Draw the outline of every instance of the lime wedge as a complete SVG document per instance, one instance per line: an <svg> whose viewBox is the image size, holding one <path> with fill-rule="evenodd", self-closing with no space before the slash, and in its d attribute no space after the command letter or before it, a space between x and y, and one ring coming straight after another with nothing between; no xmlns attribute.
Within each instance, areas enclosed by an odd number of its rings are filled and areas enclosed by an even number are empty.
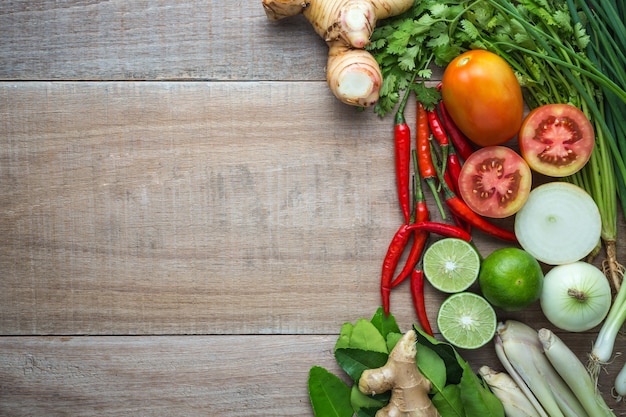
<svg viewBox="0 0 626 417"><path fill-rule="evenodd" d="M424 254L423 265L424 274L430 283L437 289L443 292L450 293L455 293L463 291L470 287L476 280L478 276L480 268L480 258L478 253L472 245L464 240L453 238L443 238L430 245Z"/></svg>
<svg viewBox="0 0 626 417"><path fill-rule="evenodd" d="M450 296L441 304L437 318L437 325L443 337L451 344L459 348L468 349L475 349L484 345L492 339L495 333L497 324L497 320L495 312L491 305L482 297L476 294L468 292L462 292Z"/></svg>

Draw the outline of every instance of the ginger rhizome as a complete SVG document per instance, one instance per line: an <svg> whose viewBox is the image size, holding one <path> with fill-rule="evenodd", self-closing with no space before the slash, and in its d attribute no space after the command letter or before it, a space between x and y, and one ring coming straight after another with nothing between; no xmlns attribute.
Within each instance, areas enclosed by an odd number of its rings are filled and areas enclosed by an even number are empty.
<svg viewBox="0 0 626 417"><path fill-rule="evenodd" d="M376 417L439 417L440 415L428 396L431 389L431 382L421 374L416 364L417 347L416 349L417 338L414 330L409 330L402 337L391 352L386 364L379 368L364 371L359 380L358 387L361 392L367 395L377 394L391 390L390 402L376 413Z"/></svg>
<svg viewBox="0 0 626 417"><path fill-rule="evenodd" d="M403 13L413 5L414 0L262 0L267 17L273 21L302 13L312 25L316 33L323 38L329 47L329 55L326 69L328 85L335 96L346 104L366 107L374 104L378 100L382 79L380 68L371 54L363 49L368 43L377 21Z"/></svg>

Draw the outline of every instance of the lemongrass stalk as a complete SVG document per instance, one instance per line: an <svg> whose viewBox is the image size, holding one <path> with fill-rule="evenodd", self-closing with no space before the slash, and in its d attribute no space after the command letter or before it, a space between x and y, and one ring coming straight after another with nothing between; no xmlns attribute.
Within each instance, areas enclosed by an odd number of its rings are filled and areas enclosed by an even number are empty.
<svg viewBox="0 0 626 417"><path fill-rule="evenodd" d="M540 408L541 414L537 409L533 403L522 390L520 387L510 375L504 372L498 372L485 365L478 370L479 374L496 397L502 402L506 417L547 417L543 408ZM535 398L535 402L540 407Z"/></svg>
<svg viewBox="0 0 626 417"><path fill-rule="evenodd" d="M622 285L614 299L611 307L594 343L592 350L589 356L589 362L587 367L592 377L597 381L601 368L609 362L613 353L616 338L620 329L626 320L626 285Z"/></svg>
<svg viewBox="0 0 626 417"><path fill-rule="evenodd" d="M506 371L532 404L541 417L550 417L545 410L542 404L528 386L522 376L513 366L505 354L502 340L498 334L494 337L495 345L495 351L498 358ZM551 396L548 396L544 399L550 408L552 404ZM558 405L554 401L554 409L559 413ZM547 391L547 387L543 390Z"/></svg>
<svg viewBox="0 0 626 417"><path fill-rule="evenodd" d="M588 415L574 394L552 366L543 353L541 344L538 338L537 332L525 324L514 320L509 320L498 326L496 343L501 345L501 352L495 351L502 362L502 354L520 376L541 404L549 416L583 417Z"/></svg>
<svg viewBox="0 0 626 417"><path fill-rule="evenodd" d="M626 364L625 364L615 378L614 385L612 393L616 401L620 402L626 398Z"/></svg>
<svg viewBox="0 0 626 417"><path fill-rule="evenodd" d="M597 417L615 417L615 415L608 406L600 393L596 388L595 381L592 380L585 367L578 358L561 339L548 329L543 328L538 331L538 337L543 347L544 354L552 365L576 396L588 414Z"/></svg>

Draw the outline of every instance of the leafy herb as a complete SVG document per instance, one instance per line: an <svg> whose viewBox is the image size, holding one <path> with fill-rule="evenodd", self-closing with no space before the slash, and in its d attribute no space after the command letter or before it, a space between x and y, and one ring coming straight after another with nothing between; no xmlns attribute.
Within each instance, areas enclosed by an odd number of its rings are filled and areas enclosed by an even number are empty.
<svg viewBox="0 0 626 417"><path fill-rule="evenodd" d="M383 21L373 34L370 49L380 66L384 78L380 101L373 110L381 117L392 111L402 90L408 88L407 81L414 72L426 79L430 79L432 63L443 68L460 53L470 49L486 49L499 55L511 65L523 88L526 103L531 109L547 103L568 103L581 108L594 125L596 132L596 145L589 162L582 170L567 179L584 188L598 205L602 218L602 239L605 244L611 280L618 282L624 270L615 257L615 241L617 237L617 198L621 199L623 214L626 218L626 122L623 116L626 111L626 26L623 19L626 9L622 0L460 0L418 0L410 10L399 16Z"/></svg>
<svg viewBox="0 0 626 417"><path fill-rule="evenodd" d="M355 324L349 323L343 324L335 349L335 360L353 382L351 386L319 365L312 367L309 376L309 394L313 410L316 416L343 417L355 414L359 417L374 417L377 411L389 403L390 393L371 396L363 394L357 388L359 378L363 370L376 368L385 364L389 353L402 335L393 315L385 316L380 307L371 319L358 319ZM502 404L491 392L450 344L436 340L415 326L418 342L417 365L424 376L432 382L431 399L442 417L504 417Z"/></svg>

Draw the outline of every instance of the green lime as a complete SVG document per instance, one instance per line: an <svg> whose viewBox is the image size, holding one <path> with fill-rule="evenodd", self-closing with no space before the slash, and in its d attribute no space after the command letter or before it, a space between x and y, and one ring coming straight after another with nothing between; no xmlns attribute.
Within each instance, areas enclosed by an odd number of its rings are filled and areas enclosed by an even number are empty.
<svg viewBox="0 0 626 417"><path fill-rule="evenodd" d="M482 297L476 294L468 292L461 292L450 296L441 304L437 318L437 325L443 337L451 344L457 347L465 349L476 349L488 343L493 337L496 330L497 320L495 312L492 306Z"/></svg>
<svg viewBox="0 0 626 417"><path fill-rule="evenodd" d="M535 302L541 296L544 275L540 264L534 257L524 250L512 247L508 248L497 249L485 258L482 263L478 279L480 288L483 295L492 305L507 311L515 311L523 309Z"/></svg>
<svg viewBox="0 0 626 417"><path fill-rule="evenodd" d="M469 243L463 240L454 238L443 238L430 245L424 254L423 265L424 274L430 283L437 289L443 292L450 293L454 293L463 291L470 287L477 279L480 268L480 258L478 253L474 247Z"/></svg>

